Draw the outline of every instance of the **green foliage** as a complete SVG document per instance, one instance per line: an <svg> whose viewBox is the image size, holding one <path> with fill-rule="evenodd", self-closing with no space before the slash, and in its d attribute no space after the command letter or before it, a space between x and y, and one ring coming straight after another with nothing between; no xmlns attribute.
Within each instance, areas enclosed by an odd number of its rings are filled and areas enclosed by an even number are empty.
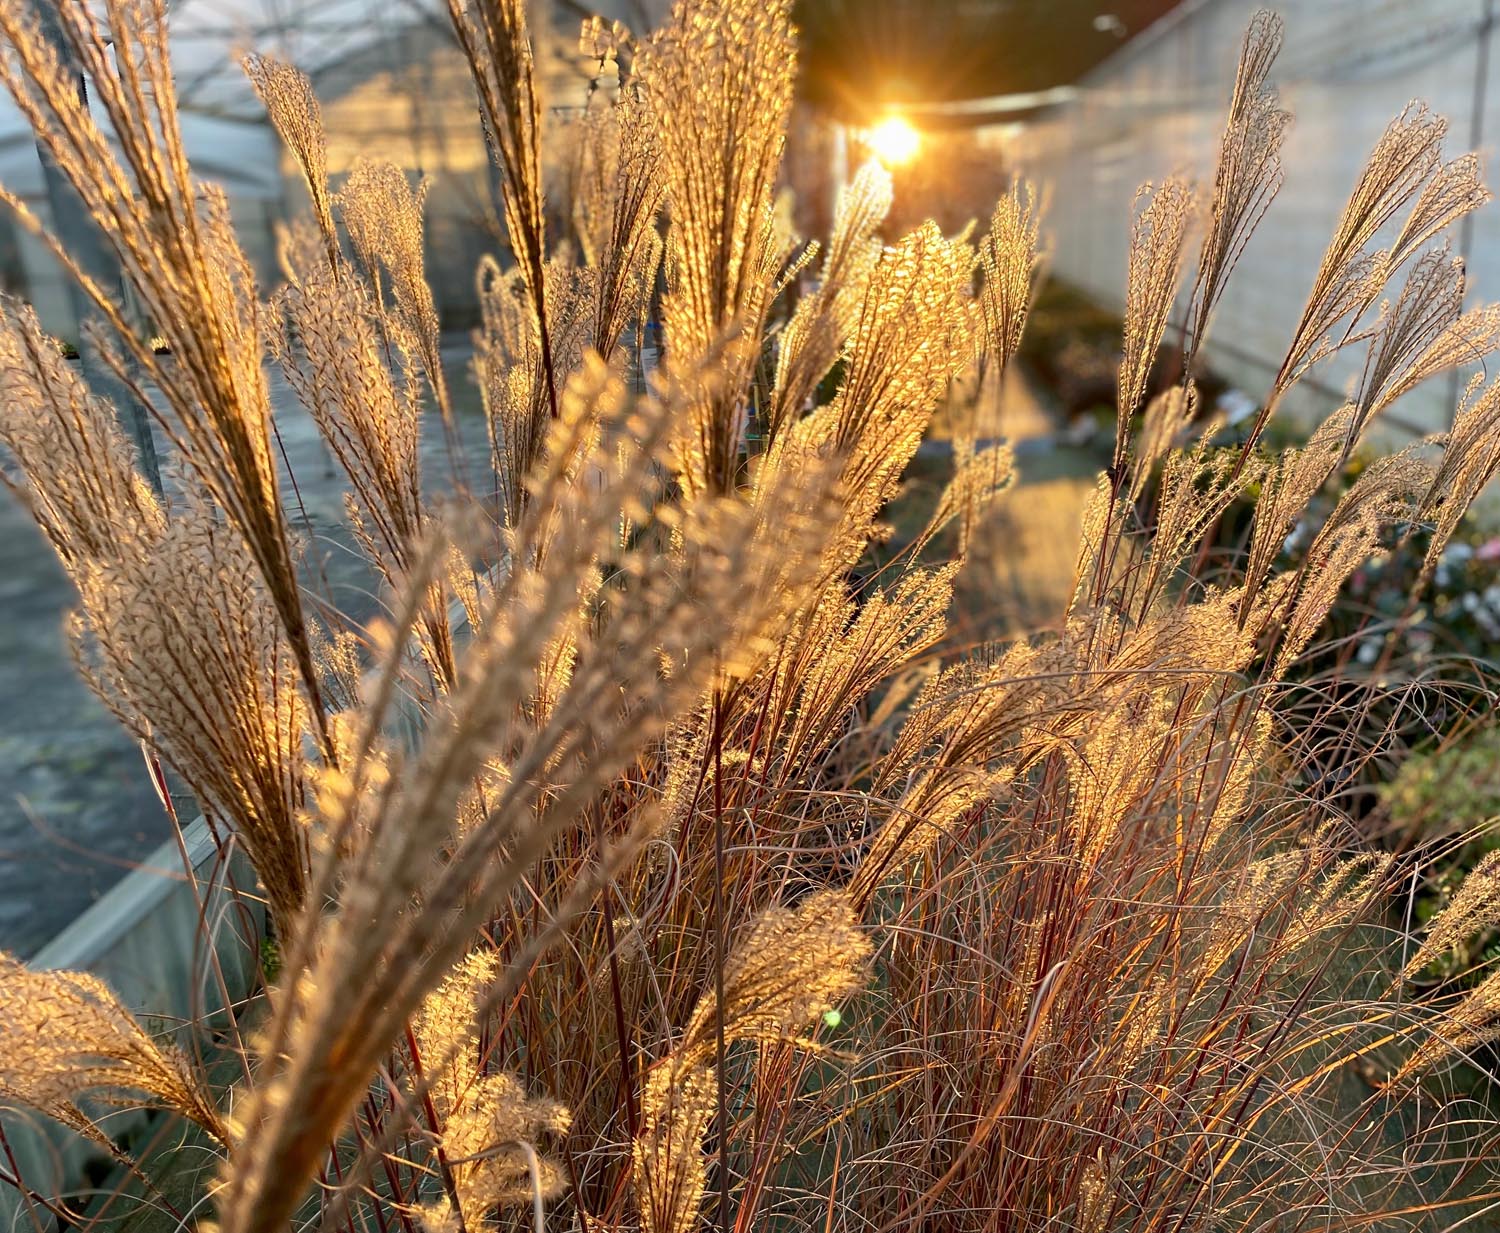
<svg viewBox="0 0 1500 1233"><path fill-rule="evenodd" d="M1394 821L1426 831L1466 831L1500 818L1500 728L1486 727L1455 743L1410 757L1380 793ZM1496 841L1486 836L1485 847L1496 846Z"/></svg>
<svg viewBox="0 0 1500 1233"><path fill-rule="evenodd" d="M280 945L276 939L267 937L260 942L260 955L262 971L267 982L272 983L277 979L283 964L283 958Z"/></svg>

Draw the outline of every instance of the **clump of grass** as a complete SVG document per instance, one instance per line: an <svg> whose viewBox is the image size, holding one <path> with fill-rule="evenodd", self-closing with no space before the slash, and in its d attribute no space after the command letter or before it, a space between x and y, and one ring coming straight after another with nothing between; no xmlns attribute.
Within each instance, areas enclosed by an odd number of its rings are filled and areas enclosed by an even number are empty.
<svg viewBox="0 0 1500 1233"><path fill-rule="evenodd" d="M0 953L0 1039L5 1045L5 1061L0 1073L0 1095L39 1110L81 1133L109 1145L108 1135L84 1108L90 1099L108 1104L130 1104L130 1093L146 1093L169 1108L201 1125L221 1143L227 1143L226 1128L214 1101L179 1050L154 1042L100 980L82 972L33 972L9 956Z"/></svg>
<svg viewBox="0 0 1500 1233"><path fill-rule="evenodd" d="M274 960L226 1033L245 1063L232 1080L151 1038L91 979L0 962L4 1093L97 1135L78 1098L122 1089L203 1124L219 1145L205 1200L227 1233L303 1227L460 1230L527 1225L685 1233L703 1226L1140 1230L1347 1226L1478 1209L1495 1197L1483 1164L1497 1127L1480 1109L1404 1118L1412 1085L1500 1032L1496 976L1437 991L1410 983L1414 968L1495 919L1495 869L1483 863L1404 961L1381 910L1402 869L1370 849L1316 777L1281 680L1310 651L1346 577L1382 544L1427 521L1445 538L1500 461L1496 400L1473 388L1452 434L1375 462L1319 523L1301 564L1279 568L1279 544L1386 407L1415 384L1495 349L1494 310L1468 312L1439 235L1485 198L1472 159L1440 160L1441 125L1419 110L1397 117L1362 172L1261 416L1242 450L1192 440L1197 357L1239 253L1276 193L1284 115L1270 81L1281 25L1263 14L1249 28L1211 191L1169 179L1144 200L1134 222L1114 456L1086 508L1071 602L1048 631L1012 645L952 648L946 619L973 530L1010 482L1010 452L978 445L954 396L1011 363L1031 305L1042 242L1036 194L1017 185L977 246L928 224L882 246L891 185L877 168L857 173L821 258L780 229L772 200L790 107L796 45L787 3L681 0L624 71L610 51L632 36L586 23L589 53L620 76L579 122L573 244L546 234L536 34L514 0L449 4L497 168L513 263L485 260L473 367L492 437L481 483L454 449L454 499L435 505L415 465L429 410L453 427L423 259L423 187L372 161L331 192L314 93L293 67L251 58L245 67L307 181L314 218L285 234L287 285L267 298L250 279L220 196L194 181L181 154L160 1L106 0L112 59L93 10L68 0L63 22L122 141L118 158L85 113L19 0L0 0L0 76L85 200L175 358L165 365L85 278L122 351L161 388L155 414L203 495L151 494L111 416L17 306L0 313L0 432L25 500L79 588L74 640L89 683L192 789L224 843L244 846L271 912ZM384 587L385 612L363 628L323 602L310 622L269 443L268 364L279 365L348 478L348 520ZM1366 380L1305 444L1267 457L1262 430L1287 391L1324 357L1368 342ZM963 425L953 475L926 525L866 570L908 466L937 412ZM647 317L666 325L663 364L635 373L621 339ZM1174 303L1187 323L1179 384L1150 388ZM1217 548L1218 519L1253 492L1250 540L1238 554ZM1331 706L1315 720L1360 761L1361 716ZM815 260L821 282L796 304L787 291ZM1374 324L1368 314L1404 270L1404 286ZM57 1201L9 1179L40 1212Z"/></svg>

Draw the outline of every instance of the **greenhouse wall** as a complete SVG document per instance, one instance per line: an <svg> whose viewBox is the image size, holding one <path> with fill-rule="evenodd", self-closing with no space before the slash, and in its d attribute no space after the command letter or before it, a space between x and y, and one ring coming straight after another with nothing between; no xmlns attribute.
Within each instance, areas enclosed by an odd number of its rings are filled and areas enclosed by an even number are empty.
<svg viewBox="0 0 1500 1233"><path fill-rule="evenodd" d="M1487 157L1500 135L1500 85L1491 83L1494 0L1384 0L1281 0L1287 39L1273 76L1294 119L1283 153L1285 185L1251 244L1216 316L1208 356L1215 368L1254 397L1262 396L1286 348L1325 245L1366 155L1389 120L1416 98L1450 120L1446 156L1476 147ZM1211 176L1239 47L1258 0L1192 0L1137 37L1080 82L1076 99L1013 135L1008 156L1020 170L1051 188L1052 273L1117 309L1122 304L1129 220L1137 188L1182 171L1204 184ZM1491 205L1454 239L1454 251L1468 258L1471 302L1500 299L1500 212ZM1401 433L1445 428L1455 384L1439 378L1396 405L1389 426ZM1356 353L1326 366L1289 409L1304 416L1327 413L1360 371ZM1484 156L1485 169L1493 177L1495 160Z"/></svg>

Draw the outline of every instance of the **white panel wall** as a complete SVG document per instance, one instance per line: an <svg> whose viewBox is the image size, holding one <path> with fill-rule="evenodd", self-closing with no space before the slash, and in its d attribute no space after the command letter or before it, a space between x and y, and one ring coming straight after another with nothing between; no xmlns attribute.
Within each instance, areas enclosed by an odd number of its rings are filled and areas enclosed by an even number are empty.
<svg viewBox="0 0 1500 1233"><path fill-rule="evenodd" d="M1474 103L1485 0L1282 0L1276 6L1286 22L1286 44L1273 75L1295 119L1284 150L1285 185L1244 258L1214 323L1208 356L1216 368L1258 398L1287 345L1321 253L1365 156L1387 122L1412 99L1422 99L1450 120L1448 156L1476 145L1488 157L1500 143L1500 49L1493 46L1476 144ZM1021 131L1011 143L1011 157L1024 172L1051 185L1055 273L1117 308L1122 303L1129 214L1137 186L1181 170L1203 182L1211 175L1239 46L1258 0L1189 0L1175 13L1131 42L1080 83L1080 99ZM1472 300L1500 300L1500 202L1476 215L1469 254ZM1452 386L1441 378L1398 404L1393 418L1427 431L1446 425ZM1319 372L1323 390L1309 390L1288 410L1309 415L1326 411L1356 373L1357 355ZM1500 160L1484 157L1489 176L1500 176Z"/></svg>
<svg viewBox="0 0 1500 1233"><path fill-rule="evenodd" d="M18 227L15 241L19 259L21 284L15 291L34 307L44 330L53 336L77 344L79 332L66 275L44 243ZM268 287L278 281L274 227L282 212L278 204L263 197L230 195L229 204L239 240L259 279ZM31 197L26 205L46 226L50 226L50 209L44 197Z"/></svg>

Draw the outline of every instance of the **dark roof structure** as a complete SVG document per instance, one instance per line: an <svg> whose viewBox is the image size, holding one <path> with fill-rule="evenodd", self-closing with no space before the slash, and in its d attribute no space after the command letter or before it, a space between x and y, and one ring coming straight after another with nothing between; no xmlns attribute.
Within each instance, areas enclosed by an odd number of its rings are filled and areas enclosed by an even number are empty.
<svg viewBox="0 0 1500 1233"><path fill-rule="evenodd" d="M871 111L890 106L948 104L998 96L1039 94L1074 81L1172 9L1181 0L798 0L795 17L802 31L803 97L849 122L869 122ZM982 108L952 116L951 123L969 124L986 122Z"/></svg>

